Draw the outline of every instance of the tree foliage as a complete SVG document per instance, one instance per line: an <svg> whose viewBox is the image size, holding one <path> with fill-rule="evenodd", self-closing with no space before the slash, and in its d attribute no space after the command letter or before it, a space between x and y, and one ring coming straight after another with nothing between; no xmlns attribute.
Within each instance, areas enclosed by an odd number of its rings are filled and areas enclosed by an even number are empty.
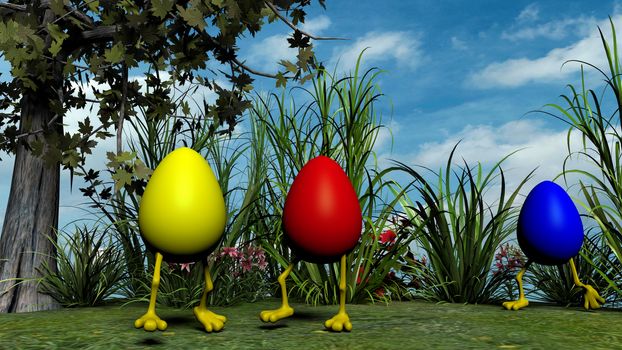
<svg viewBox="0 0 622 350"><path fill-rule="evenodd" d="M135 117L136 106L143 106L149 118L165 118L175 114L175 102L170 99L172 86L160 77L160 72L168 72L170 77L181 84L190 83L206 86L217 94L216 102L209 106L204 100L206 116L211 120L210 133L231 133L249 104L243 93L252 89L253 75L274 76L277 85L284 85L288 79L307 80L316 64L309 38L316 38L297 29L296 25L304 21L309 0L258 1L254 0L159 0L151 1L129 0L40 0L0 2L0 54L10 63L12 80L0 83L0 111L6 111L0 115L0 150L12 153L20 142L51 165L61 163L65 168L73 169L84 161L98 141L114 135L112 131L122 128L123 119ZM269 74L254 70L238 59L238 39L247 34L253 36L266 24L278 20L285 22L294 30L288 41L291 46L299 49L298 59L295 63L282 61L283 70ZM48 124L34 131L20 124L20 97L28 91L38 91L48 97L48 105L54 116ZM80 121L78 131L73 133L59 131L58 125L69 110L86 108L91 103L98 104L98 127L87 117ZM146 71L144 83L128 80L128 70L138 68ZM87 98L86 83L91 80L107 88L95 91L95 100ZM216 76L224 76L230 84L228 88L218 85ZM228 69L215 71L209 61L216 61ZM318 2L324 8L324 0Z"/></svg>

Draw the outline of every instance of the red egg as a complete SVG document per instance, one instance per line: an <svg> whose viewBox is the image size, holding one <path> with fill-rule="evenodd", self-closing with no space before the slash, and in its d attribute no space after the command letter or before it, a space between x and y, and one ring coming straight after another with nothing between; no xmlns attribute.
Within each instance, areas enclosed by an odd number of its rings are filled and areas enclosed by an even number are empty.
<svg viewBox="0 0 622 350"><path fill-rule="evenodd" d="M285 235L287 243L298 256L305 260L315 262L329 262L338 260L340 256L347 253L354 248L360 238L362 225L362 214L357 195L347 175L335 161L325 156L318 156L307 163L300 171L294 180L285 201L283 213L283 222Z"/></svg>

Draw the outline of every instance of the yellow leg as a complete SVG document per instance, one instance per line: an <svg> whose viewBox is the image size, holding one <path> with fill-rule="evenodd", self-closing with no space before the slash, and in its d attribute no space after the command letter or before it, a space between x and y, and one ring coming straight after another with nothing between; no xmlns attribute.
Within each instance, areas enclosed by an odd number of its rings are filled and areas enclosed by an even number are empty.
<svg viewBox="0 0 622 350"><path fill-rule="evenodd" d="M294 311L288 304L288 299L285 280L291 272L295 263L296 262L292 262L284 272L278 277L278 281L281 287L282 295L282 305L279 309L261 311L260 315L260 319L264 322L275 322L279 320L293 315Z"/></svg>
<svg viewBox="0 0 622 350"><path fill-rule="evenodd" d="M505 309L510 310L518 310L524 307L528 306L529 302L525 297L524 292L522 281L523 276L527 269L531 263L531 261L527 261L525 265L517 275L516 278L519 288L519 299L515 301L507 301L502 304Z"/></svg>
<svg viewBox="0 0 622 350"><path fill-rule="evenodd" d="M352 330L352 325L350 321L349 317L345 310L346 294L346 255L344 254L341 259L340 278L339 291L340 289L340 304L338 313L330 319L325 322L325 327L333 331L339 332L343 330L350 331Z"/></svg>
<svg viewBox="0 0 622 350"><path fill-rule="evenodd" d="M586 310L599 308L605 301L592 286L582 283L579 279L573 259L571 258L569 262L571 268L574 284L585 289L584 300L584 307Z"/></svg>
<svg viewBox="0 0 622 350"><path fill-rule="evenodd" d="M205 278L205 282L206 286L201 298L199 306L193 308L193 312L198 321L202 323L204 327L207 332L218 331L223 330L224 324L227 320L225 316L219 315L215 313L208 310L206 306L207 302L207 294L213 290L213 283L209 271L209 267L207 263L205 263L204 270Z"/></svg>
<svg viewBox="0 0 622 350"><path fill-rule="evenodd" d="M148 311L142 316L136 320L134 324L136 328L143 328L147 331L155 331L157 327L157 329L163 331L167 328L167 323L163 320L158 317L155 312L155 308L158 286L159 288L161 263L163 258L162 254L156 251L156 260L154 269L154 273L152 282L150 302L148 307Z"/></svg>

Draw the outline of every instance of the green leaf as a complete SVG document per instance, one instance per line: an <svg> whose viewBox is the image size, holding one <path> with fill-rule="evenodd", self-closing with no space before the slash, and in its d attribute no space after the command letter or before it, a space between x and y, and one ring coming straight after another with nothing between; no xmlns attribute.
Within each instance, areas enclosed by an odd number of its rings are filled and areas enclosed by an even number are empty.
<svg viewBox="0 0 622 350"><path fill-rule="evenodd" d="M69 34L63 32L57 24L47 23L47 28L50 35L53 40L49 49L50 52L53 58L60 52L62 44L65 39L69 37Z"/></svg>
<svg viewBox="0 0 622 350"><path fill-rule="evenodd" d="M79 126L78 130L81 134L86 135L90 134L92 132L93 128L91 124L90 123L90 118L88 117L87 116L84 120L84 122L78 121L78 126Z"/></svg>
<svg viewBox="0 0 622 350"><path fill-rule="evenodd" d="M282 60L278 63L288 69L286 70L294 74L296 74L298 69L296 65L295 65L291 62L287 60Z"/></svg>
<svg viewBox="0 0 622 350"><path fill-rule="evenodd" d="M276 87L286 87L287 81L287 77L286 79L282 72L279 72L276 76Z"/></svg>
<svg viewBox="0 0 622 350"><path fill-rule="evenodd" d="M184 9L181 5L177 5L177 10L178 8L179 13L186 22L191 26L196 27L202 31L203 31L206 25L202 12L196 8L192 7L188 9Z"/></svg>
<svg viewBox="0 0 622 350"><path fill-rule="evenodd" d="M136 177L147 180L150 175L151 175L153 171L149 168L139 159L138 158L135 162L134 167L134 173Z"/></svg>
<svg viewBox="0 0 622 350"><path fill-rule="evenodd" d="M115 156L115 160L122 163L125 162L130 161L134 159L136 155L134 152L125 151L123 152L122 152L118 155Z"/></svg>
<svg viewBox="0 0 622 350"><path fill-rule="evenodd" d="M94 0L94 1L87 2L87 4L90 10L96 13L99 13L99 8L98 10L99 4L100 4L98 0Z"/></svg>
<svg viewBox="0 0 622 350"><path fill-rule="evenodd" d="M153 0L155 1L151 1L152 6L151 11L153 15L159 17L160 19L164 19L168 13L172 8L174 3L174 0Z"/></svg>
<svg viewBox="0 0 622 350"><path fill-rule="evenodd" d="M68 5L69 1L67 0L52 0L50 3L50 7L54 13L54 14L58 16L62 16L66 14L65 5Z"/></svg>
<svg viewBox="0 0 622 350"><path fill-rule="evenodd" d="M190 107L188 101L184 101L186 100L182 101L181 102L182 112L185 116L189 116L191 111L190 112Z"/></svg>
<svg viewBox="0 0 622 350"><path fill-rule="evenodd" d="M115 191L119 191L120 189L126 185L127 185L131 184L132 176L132 174L128 173L128 172L121 168L120 167L112 176L112 178L115 182Z"/></svg>
<svg viewBox="0 0 622 350"><path fill-rule="evenodd" d="M125 53L125 50L122 43L119 42L109 49L106 49L104 53L104 57L106 61L112 63L110 64L115 64L120 62L122 60Z"/></svg>

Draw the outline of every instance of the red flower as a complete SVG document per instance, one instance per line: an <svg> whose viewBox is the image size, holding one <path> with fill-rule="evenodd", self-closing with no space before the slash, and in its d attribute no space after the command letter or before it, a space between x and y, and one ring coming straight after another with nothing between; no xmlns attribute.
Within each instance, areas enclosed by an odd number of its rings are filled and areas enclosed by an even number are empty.
<svg viewBox="0 0 622 350"><path fill-rule="evenodd" d="M375 292L374 292L377 297L382 297L385 295L385 291L384 288L381 287L377 289L376 288Z"/></svg>
<svg viewBox="0 0 622 350"><path fill-rule="evenodd" d="M359 271L357 275L356 285L357 283L357 285L361 283L362 281L362 277L361 277L364 271L364 267L362 266L360 266Z"/></svg>
<svg viewBox="0 0 622 350"><path fill-rule="evenodd" d="M384 231L379 237L380 243L384 244L389 243L393 243L395 240L397 236L395 232L394 231L389 229L389 230Z"/></svg>

